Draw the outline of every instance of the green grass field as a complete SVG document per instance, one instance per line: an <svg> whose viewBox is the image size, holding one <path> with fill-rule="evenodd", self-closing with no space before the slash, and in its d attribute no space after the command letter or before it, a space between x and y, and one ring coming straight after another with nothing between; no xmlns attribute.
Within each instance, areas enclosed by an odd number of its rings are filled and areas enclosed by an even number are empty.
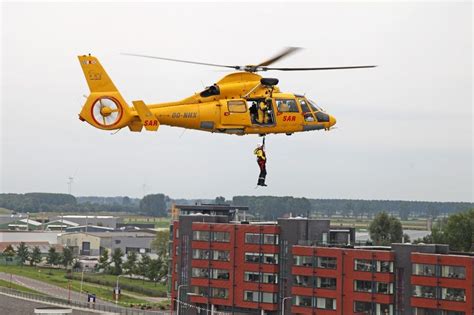
<svg viewBox="0 0 474 315"><path fill-rule="evenodd" d="M334 217L330 218L331 222L331 226L353 227L359 230L362 229L368 229L372 219L366 218L349 218ZM415 220L401 221L403 229L410 230L427 230L427 219L413 219Z"/></svg>
<svg viewBox="0 0 474 315"><path fill-rule="evenodd" d="M123 217L124 223L137 223L148 224L152 223L155 224L155 228L168 228L170 224L171 220L170 218L153 217L141 216L125 216Z"/></svg>
<svg viewBox="0 0 474 315"><path fill-rule="evenodd" d="M0 206L0 215L8 215L12 213L12 211L8 209L2 208Z"/></svg>
<svg viewBox="0 0 474 315"><path fill-rule="evenodd" d="M28 266L0 266L0 271L7 273L10 273L27 277L62 287L63 288L67 289L69 281L71 282L71 289L74 291L80 292L80 280L69 280L65 278L65 270L40 268ZM112 301L112 287L108 287L95 284L91 284L84 281L82 288L84 292L95 294L99 299ZM144 296L137 293L132 293L122 290L122 295L119 303L128 306L131 304L144 304L156 306L156 303L147 302L146 300L135 297L136 296ZM119 282L128 281L139 281L137 280L132 280L121 277ZM105 275L104 277L113 277L115 282L116 276ZM147 284L139 284L143 286ZM133 295L133 297L127 294Z"/></svg>

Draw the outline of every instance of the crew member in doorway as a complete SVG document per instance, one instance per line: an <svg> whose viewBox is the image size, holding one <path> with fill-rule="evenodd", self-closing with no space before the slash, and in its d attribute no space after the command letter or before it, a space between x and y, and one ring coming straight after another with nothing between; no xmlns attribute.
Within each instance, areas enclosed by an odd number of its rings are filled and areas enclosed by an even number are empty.
<svg viewBox="0 0 474 315"><path fill-rule="evenodd" d="M268 112L267 114L268 108L266 102L262 101L259 103L258 112L258 121L260 124L264 124L268 123Z"/></svg>
<svg viewBox="0 0 474 315"><path fill-rule="evenodd" d="M262 186L268 186L265 184L266 174L267 176L266 168L266 164L267 160L266 155L264 149L264 144L259 144L257 148L254 151L254 153L257 157L257 161L260 171L260 172L257 185Z"/></svg>

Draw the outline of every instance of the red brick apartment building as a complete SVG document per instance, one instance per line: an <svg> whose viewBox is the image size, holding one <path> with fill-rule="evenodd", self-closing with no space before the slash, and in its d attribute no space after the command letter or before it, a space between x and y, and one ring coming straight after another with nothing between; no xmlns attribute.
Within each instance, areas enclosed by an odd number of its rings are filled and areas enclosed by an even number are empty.
<svg viewBox="0 0 474 315"><path fill-rule="evenodd" d="M391 315L395 314L424 315L474 315L474 282L473 278L474 256L450 253L446 245L426 245L394 244L389 247L355 246L355 229L332 228L328 220L317 220L302 218L279 219L275 222L258 222L238 221L238 212L248 210L244 207L235 207L220 205L201 205L197 206L177 206L182 214L171 225L170 244L170 291L172 299L172 309L177 311L179 305L179 314L303 314L333 315L346 314L364 314Z"/></svg>

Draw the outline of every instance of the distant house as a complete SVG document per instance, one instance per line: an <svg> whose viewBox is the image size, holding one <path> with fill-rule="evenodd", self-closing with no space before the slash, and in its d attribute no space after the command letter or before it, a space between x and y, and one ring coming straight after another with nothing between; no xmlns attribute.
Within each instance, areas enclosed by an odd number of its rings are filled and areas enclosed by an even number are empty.
<svg viewBox="0 0 474 315"><path fill-rule="evenodd" d="M78 223L67 220L53 220L43 225L43 229L49 231L65 231L67 228L79 226L79 224Z"/></svg>
<svg viewBox="0 0 474 315"><path fill-rule="evenodd" d="M152 253L151 245L156 236L153 231L134 231L132 232L116 231L98 232L71 232L60 234L58 237L58 243L72 248L75 255L84 256L99 256L106 248L110 253L119 247L125 255L130 252L136 252L140 254L148 253Z"/></svg>
<svg viewBox="0 0 474 315"><path fill-rule="evenodd" d="M66 232L87 232L110 232L114 231L114 228L101 226L87 225L83 225L79 226L80 225L66 228Z"/></svg>
<svg viewBox="0 0 474 315"><path fill-rule="evenodd" d="M1 229L5 230L6 229L14 231L28 231L41 229L42 225L42 223L31 219L25 218L26 219L21 219L8 223L1 225L0 228Z"/></svg>
<svg viewBox="0 0 474 315"><path fill-rule="evenodd" d="M60 221L65 220L76 223L82 226L89 225L109 227L116 229L117 223L121 223L122 219L118 217L110 216L105 216L83 215L65 215L63 216L59 216L55 217L55 221Z"/></svg>

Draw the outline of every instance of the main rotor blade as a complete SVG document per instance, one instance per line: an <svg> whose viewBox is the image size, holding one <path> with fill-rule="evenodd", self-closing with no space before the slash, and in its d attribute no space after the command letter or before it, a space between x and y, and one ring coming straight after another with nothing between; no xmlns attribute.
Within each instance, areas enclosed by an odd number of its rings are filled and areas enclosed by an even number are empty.
<svg viewBox="0 0 474 315"><path fill-rule="evenodd" d="M198 62L193 61L176 59L160 57L147 55L128 53L122 53L122 55L126 55L131 56L148 58L155 59L170 61L177 62L202 65L218 67L230 68L238 70L242 67L236 66L224 65L208 63Z"/></svg>
<svg viewBox="0 0 474 315"><path fill-rule="evenodd" d="M310 71L327 70L331 70L352 69L371 68L378 67L375 65L368 65L366 66L356 66L336 67L323 67L305 68L307 67L301 68L292 68L284 67L286 68L270 67L262 67L261 70L264 71L270 70L285 71Z"/></svg>
<svg viewBox="0 0 474 315"><path fill-rule="evenodd" d="M303 49L299 47L287 47L281 52L275 56L257 65L257 67L261 67L270 65L279 60L301 49Z"/></svg>

